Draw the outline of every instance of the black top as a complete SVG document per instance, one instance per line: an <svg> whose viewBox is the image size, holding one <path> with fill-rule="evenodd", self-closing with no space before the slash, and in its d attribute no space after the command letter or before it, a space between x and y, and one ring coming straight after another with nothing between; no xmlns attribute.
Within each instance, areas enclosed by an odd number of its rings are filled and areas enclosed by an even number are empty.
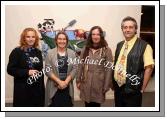
<svg viewBox="0 0 167 119"><path fill-rule="evenodd" d="M28 75L28 71L31 69L42 71L43 65L42 55L40 50L36 48L32 48L25 51L20 48L20 47L16 47L11 53L9 57L9 62L7 66L7 72L14 77L14 89L13 106L43 106L44 102L44 75L41 76L35 79L31 85L27 83L27 79L31 76Z"/></svg>
<svg viewBox="0 0 167 119"><path fill-rule="evenodd" d="M59 76L61 80L65 80L67 76L68 64L67 59L68 61L68 56L67 55L63 56L61 56L58 54L57 53L58 60L58 64L59 68L58 66L59 74Z"/></svg>
<svg viewBox="0 0 167 119"><path fill-rule="evenodd" d="M18 79L19 78L27 78L28 76L28 71L31 69L42 70L43 66L42 55L41 56L41 51L36 48L32 49L34 50L29 51L25 51L18 47L14 49L11 53L9 57L9 62L7 68L7 72L11 75Z"/></svg>

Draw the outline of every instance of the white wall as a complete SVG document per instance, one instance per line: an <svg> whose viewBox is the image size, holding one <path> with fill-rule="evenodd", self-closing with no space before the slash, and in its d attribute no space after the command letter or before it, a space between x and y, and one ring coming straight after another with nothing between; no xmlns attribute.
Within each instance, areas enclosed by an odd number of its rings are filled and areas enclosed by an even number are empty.
<svg viewBox="0 0 167 119"><path fill-rule="evenodd" d="M103 6L99 5L99 6L95 5L81 6L82 5L72 6L67 5L62 6L58 5L39 6L35 5L31 6L21 5L20 6L16 5L7 5L5 8L5 48L6 46L5 53L5 66L7 66L8 60L9 55L13 48L14 48L19 45L19 40L20 34L24 28L29 27L33 27L37 29L37 25L39 22L43 22L43 19L48 18L53 18L55 21L55 30L60 29L66 26L72 19L77 19L77 23L70 29L76 29L81 28L85 30L90 30L91 26L97 25L101 26L106 33L106 39L108 42L109 46L112 50L114 55L116 45L119 41L123 40L123 37L120 25L123 18L127 16L131 16L135 18L140 26L141 10L141 6L130 5L130 6L123 5L119 6L118 5L112 6L113 5ZM5 76L5 94L6 102L10 102L12 100L13 92L13 78L6 73ZM112 97L112 92L108 92L107 95L108 98ZM76 99L80 99L78 97L78 92L76 89L75 92ZM138 31L140 30L139 28Z"/></svg>

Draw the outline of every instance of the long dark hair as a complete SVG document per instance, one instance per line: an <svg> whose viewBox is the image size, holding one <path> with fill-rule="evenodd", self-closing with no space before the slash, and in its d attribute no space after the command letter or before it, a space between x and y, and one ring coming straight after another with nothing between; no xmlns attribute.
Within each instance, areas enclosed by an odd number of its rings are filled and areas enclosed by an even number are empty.
<svg viewBox="0 0 167 119"><path fill-rule="evenodd" d="M89 35L88 36L87 42L85 48L84 55L83 53L83 58L86 58L89 54L89 48L93 48L92 34L92 31L96 29L98 29L100 33L100 42L98 48L100 48L108 46L108 45L104 37L104 34L102 28L99 26L93 26L90 31Z"/></svg>

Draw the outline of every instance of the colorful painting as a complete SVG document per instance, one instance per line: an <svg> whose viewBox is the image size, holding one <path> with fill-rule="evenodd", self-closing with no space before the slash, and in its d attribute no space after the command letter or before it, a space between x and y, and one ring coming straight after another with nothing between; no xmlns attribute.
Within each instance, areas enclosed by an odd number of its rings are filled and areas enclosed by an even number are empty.
<svg viewBox="0 0 167 119"><path fill-rule="evenodd" d="M54 39L56 35L60 30L56 30L54 29L55 21L52 19L44 19L44 22L43 23L39 23L38 26L38 30L40 33L42 38L41 39L41 44L42 50L41 48L43 55L44 60L45 58L48 50L56 47L54 40ZM72 49L73 50L78 54L80 54L81 49L82 49L86 42L87 37L89 33L89 32L82 29L67 30L68 27L72 27L76 22L76 20L72 20L72 21L68 23L68 25L64 28L63 29L67 34L69 38L68 48Z"/></svg>

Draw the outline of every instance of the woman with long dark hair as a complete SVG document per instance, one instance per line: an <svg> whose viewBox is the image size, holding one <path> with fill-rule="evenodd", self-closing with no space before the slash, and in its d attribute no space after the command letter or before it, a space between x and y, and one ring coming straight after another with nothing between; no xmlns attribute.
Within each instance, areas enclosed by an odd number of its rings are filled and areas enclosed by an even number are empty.
<svg viewBox="0 0 167 119"><path fill-rule="evenodd" d="M109 68L105 67L105 62L112 62L112 53L110 48L109 48L107 43L104 37L104 33L101 27L97 26L95 26L91 28L87 41L87 43L85 47L81 53L80 59L85 59L83 60L87 63L83 63L79 64L78 69L77 84L77 88L80 89L80 98L85 102L85 106L88 107L96 107L101 106L101 102L102 104L105 100L105 93L110 89L111 83L111 68Z"/></svg>

